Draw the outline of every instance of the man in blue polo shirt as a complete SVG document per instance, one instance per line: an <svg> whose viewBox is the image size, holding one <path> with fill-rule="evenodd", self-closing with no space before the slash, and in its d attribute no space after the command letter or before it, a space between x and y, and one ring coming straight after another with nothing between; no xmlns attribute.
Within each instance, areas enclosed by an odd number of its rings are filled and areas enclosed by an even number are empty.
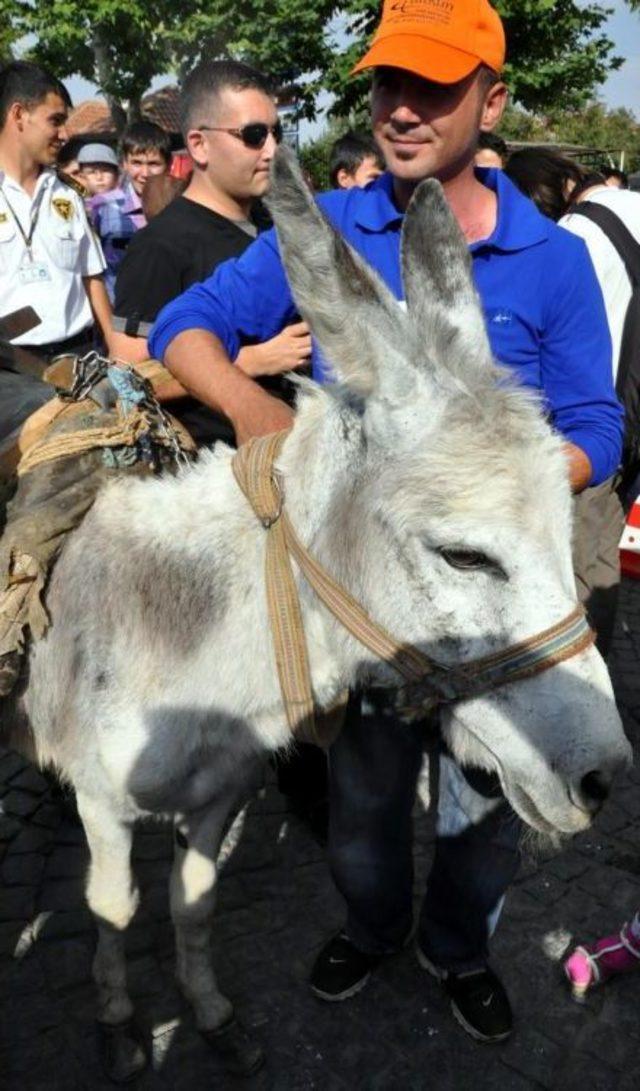
<svg viewBox="0 0 640 1091"><path fill-rule="evenodd" d="M491 130L502 114L507 90L499 78L504 59L504 33L498 16L486 0L386 0L381 23L370 50L357 68L373 68L372 110L374 134L389 170L365 189L326 194L318 200L331 221L378 271L401 302L399 239L403 212L417 183L427 176L438 178L471 249L474 270L495 357L516 369L523 382L540 390L554 426L565 436L569 474L575 492L612 475L620 457L622 417L611 383L611 347L601 294L583 244L548 221L497 171L474 172L473 162L479 130ZM321 950L311 976L312 991L325 1000L343 1000L359 991L383 956L401 947L412 930L411 816L424 742L423 730L399 727L386 698L375 692L353 696L344 730L331 752L331 827L329 851L333 876L348 905L347 927ZM441 979L459 1023L477 1040L499 1041L511 1033L512 1017L505 989L487 964L489 939L498 918L504 894L517 869L520 823L489 776L460 768L444 753L440 765L440 792L436 854L416 935L420 964ZM149 339L152 353L162 359L185 388L232 420L239 441L288 426L291 413L232 362L244 340L270 338L296 315L274 234L266 233L238 259L218 267L213 277L188 291L162 311ZM314 359L314 373L322 382L326 377L322 361Z"/></svg>

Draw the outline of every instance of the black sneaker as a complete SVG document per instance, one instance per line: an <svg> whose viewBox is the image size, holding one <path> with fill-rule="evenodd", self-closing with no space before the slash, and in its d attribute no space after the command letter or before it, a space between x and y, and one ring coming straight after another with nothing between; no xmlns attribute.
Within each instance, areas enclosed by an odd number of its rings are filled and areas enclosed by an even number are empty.
<svg viewBox="0 0 640 1091"><path fill-rule="evenodd" d="M443 971L434 966L418 947L417 954L419 963L440 980L449 998L453 1014L465 1031L478 1042L499 1042L509 1037L513 1028L513 1017L507 993L497 975L488 967L461 973Z"/></svg>
<svg viewBox="0 0 640 1091"><path fill-rule="evenodd" d="M367 954L354 946L345 933L341 932L330 940L319 954L314 965L310 980L311 991L317 996L326 1001L341 1001L358 993L366 984L370 976L371 970L375 969L381 960L381 956Z"/></svg>

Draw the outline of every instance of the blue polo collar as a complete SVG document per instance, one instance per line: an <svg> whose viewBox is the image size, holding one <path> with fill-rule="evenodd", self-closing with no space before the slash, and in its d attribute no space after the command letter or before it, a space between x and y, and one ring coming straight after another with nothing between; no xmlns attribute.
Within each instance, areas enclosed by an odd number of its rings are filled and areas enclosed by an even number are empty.
<svg viewBox="0 0 640 1091"><path fill-rule="evenodd" d="M502 170L494 168L476 168L476 178L497 194L498 216L494 232L486 239L474 243L469 247L472 253L484 248L503 251L516 251L529 248L547 240L552 222L542 215L532 201L523 195Z"/></svg>
<svg viewBox="0 0 640 1091"><path fill-rule="evenodd" d="M359 206L356 210L355 219L358 226L375 233L384 232L388 227L402 223L403 213L396 207L393 190L393 176L388 172L384 172L364 189L359 191Z"/></svg>
<svg viewBox="0 0 640 1091"><path fill-rule="evenodd" d="M469 249L474 252L483 248L505 251L516 251L536 245L547 240L550 223L538 210L532 201L525 197L502 171L494 168L476 168L476 175L481 182L496 193L498 200L498 216L495 228L490 238L473 243ZM385 172L357 194L360 198L355 217L357 224L366 230L376 233L382 233L390 227L401 224L403 213L396 207L393 191L393 177L389 172Z"/></svg>

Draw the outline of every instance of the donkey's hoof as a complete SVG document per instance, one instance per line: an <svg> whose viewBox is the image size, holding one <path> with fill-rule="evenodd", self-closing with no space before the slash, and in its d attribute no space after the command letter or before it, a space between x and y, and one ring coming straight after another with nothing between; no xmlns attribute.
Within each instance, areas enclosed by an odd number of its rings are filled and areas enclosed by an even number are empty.
<svg viewBox="0 0 640 1091"><path fill-rule="evenodd" d="M98 1023L98 1039L100 1056L103 1068L109 1079L118 1084L125 1084L134 1080L147 1065L148 1058L140 1039L140 1034L132 1020L116 1025Z"/></svg>
<svg viewBox="0 0 640 1091"><path fill-rule="evenodd" d="M250 1037L238 1021L232 1016L230 1020L218 1028L210 1030L204 1030L200 1032L228 1071L237 1075L249 1076L259 1071L264 1064L266 1059L264 1051Z"/></svg>

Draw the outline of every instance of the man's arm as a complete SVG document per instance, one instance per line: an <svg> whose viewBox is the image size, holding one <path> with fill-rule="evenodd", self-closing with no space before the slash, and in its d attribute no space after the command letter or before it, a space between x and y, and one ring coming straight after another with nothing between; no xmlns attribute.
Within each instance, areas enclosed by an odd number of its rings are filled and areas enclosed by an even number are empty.
<svg viewBox="0 0 640 1091"><path fill-rule="evenodd" d="M268 394L242 370L237 361L243 338L263 343L277 337L297 315L273 232L267 232L259 237L239 258L222 263L208 280L194 286L163 309L152 329L149 344L152 355L164 362L181 385L206 405L229 418L236 431L239 443L252 435L262 435L288 426L292 418L291 410L282 402ZM255 374L259 370L255 363L246 367Z"/></svg>
<svg viewBox="0 0 640 1091"><path fill-rule="evenodd" d="M171 342L165 354L164 363L179 383L195 397L209 407L227 417L234 428L239 446L252 436L264 435L290 427L293 417L292 410L285 403L269 394L232 362L220 340L207 330L194 329L181 332Z"/></svg>
<svg viewBox="0 0 640 1091"><path fill-rule="evenodd" d="M616 471L621 457L624 415L615 393L612 369L612 347L601 291L586 249L582 241L563 232L564 239L549 256L548 311L541 349L541 380L554 425L566 439L571 484L575 492L604 481Z"/></svg>
<svg viewBox="0 0 640 1091"><path fill-rule="evenodd" d="M112 343L113 335L111 306L104 283L101 275L82 277L85 290L87 294L95 322L101 332L109 353L112 353Z"/></svg>

